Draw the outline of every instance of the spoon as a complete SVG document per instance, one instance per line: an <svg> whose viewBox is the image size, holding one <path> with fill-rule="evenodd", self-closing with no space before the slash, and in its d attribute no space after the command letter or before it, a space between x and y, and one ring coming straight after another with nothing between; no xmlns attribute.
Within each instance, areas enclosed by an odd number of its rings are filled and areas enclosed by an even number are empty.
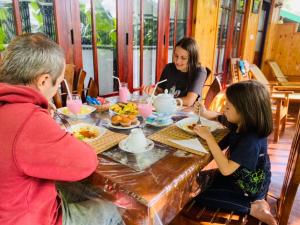
<svg viewBox="0 0 300 225"><path fill-rule="evenodd" d="M181 92L180 90L176 90L173 95L174 97L175 98L179 96Z"/></svg>

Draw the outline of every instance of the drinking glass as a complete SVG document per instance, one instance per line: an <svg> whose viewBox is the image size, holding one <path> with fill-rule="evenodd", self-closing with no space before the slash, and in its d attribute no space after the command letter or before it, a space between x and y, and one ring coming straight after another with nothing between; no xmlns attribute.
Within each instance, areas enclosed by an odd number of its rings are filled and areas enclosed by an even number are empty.
<svg viewBox="0 0 300 225"><path fill-rule="evenodd" d="M149 117L152 113L152 105L150 100L149 102L149 98L143 98L145 99L140 99L138 102L138 110L140 115L142 116L143 120L141 126L143 129L144 127L145 126L147 117Z"/></svg>
<svg viewBox="0 0 300 225"><path fill-rule="evenodd" d="M120 102L127 103L128 99L129 92L128 88L128 84L124 82L121 82L119 88L119 100Z"/></svg>
<svg viewBox="0 0 300 225"><path fill-rule="evenodd" d="M68 109L70 109L68 110L74 114L78 114L80 112L82 105L82 101L80 96L76 94L72 94L70 97L68 94L66 104Z"/></svg>

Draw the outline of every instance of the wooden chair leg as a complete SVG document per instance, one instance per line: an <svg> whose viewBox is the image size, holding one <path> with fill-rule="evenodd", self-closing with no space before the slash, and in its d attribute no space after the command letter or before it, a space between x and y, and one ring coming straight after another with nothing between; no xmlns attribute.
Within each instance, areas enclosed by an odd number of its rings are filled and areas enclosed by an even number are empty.
<svg viewBox="0 0 300 225"><path fill-rule="evenodd" d="M279 199L279 207L277 215L278 216L279 224L280 225L287 225L288 221L292 208L295 197L297 192L298 186L300 184L292 183L287 187L286 194L283 199Z"/></svg>

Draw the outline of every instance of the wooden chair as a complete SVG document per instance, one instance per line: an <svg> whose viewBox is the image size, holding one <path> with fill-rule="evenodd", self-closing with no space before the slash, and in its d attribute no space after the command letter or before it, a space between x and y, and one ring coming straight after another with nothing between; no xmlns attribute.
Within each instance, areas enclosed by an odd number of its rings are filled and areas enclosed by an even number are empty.
<svg viewBox="0 0 300 225"><path fill-rule="evenodd" d="M248 80L249 78L248 73L242 74L241 70L240 69L239 62L242 60L239 58L230 58L230 71L232 82L233 83L240 82L238 81Z"/></svg>
<svg viewBox="0 0 300 225"><path fill-rule="evenodd" d="M83 102L87 101L86 100L86 96L88 95L93 97L97 97L99 93L97 84L96 84L92 78L90 78L88 85L85 89L84 84L87 75L85 71L81 68L78 75L75 74L75 66L73 65L67 65L66 67L65 78L67 81L69 87L73 94L77 94L81 96ZM53 98L53 101L57 108L58 108L62 107L66 105L67 89L64 82L62 82L61 87Z"/></svg>
<svg viewBox="0 0 300 225"><path fill-rule="evenodd" d="M259 68L255 65L251 65L250 68L250 73L252 73L253 78L254 78L259 81L263 84L270 89L270 93L271 97L272 107L274 123L274 142L278 142L279 138L280 131L284 132L288 114L288 109L290 100L292 97L295 98L295 93L288 91L274 91L270 82L266 79L264 75ZM299 99L300 95L296 97Z"/></svg>
<svg viewBox="0 0 300 225"><path fill-rule="evenodd" d="M223 110L223 108L225 101L225 93L222 91L221 84L217 77L215 77L214 81L213 81L208 90L205 100L204 99L204 104L206 108L212 111L217 111L219 112Z"/></svg>
<svg viewBox="0 0 300 225"><path fill-rule="evenodd" d="M192 200L180 213L180 214L175 217L169 225L206 225L210 224L227 225L246 225L244 224L253 225L257 225L261 222L255 218L254 218L249 215L242 215L236 214L232 212L225 212L218 209L208 209L210 208L196 206Z"/></svg>
<svg viewBox="0 0 300 225"><path fill-rule="evenodd" d="M91 78L90 78L87 89L86 96L97 97L99 94L98 86L97 85L93 79Z"/></svg>
<svg viewBox="0 0 300 225"><path fill-rule="evenodd" d="M287 86L281 85L283 86L277 86L278 84L278 82L272 82L268 80L260 69L255 64L251 64L250 66L250 70L249 72L253 78L257 80L266 86L269 87L270 92L275 94L273 96L282 97L285 95L279 93L284 93L284 91L290 92L289 91L295 92L294 91L300 90L300 86L296 87L297 86ZM291 102L300 102L300 93L292 93L288 95Z"/></svg>
<svg viewBox="0 0 300 225"><path fill-rule="evenodd" d="M81 68L79 72L79 73L76 83L75 81L76 85L76 93L80 95L82 99L82 101L86 102L85 101L85 91L84 84L86 76L87 75L85 71Z"/></svg>
<svg viewBox="0 0 300 225"><path fill-rule="evenodd" d="M300 84L300 82L293 82L289 81L285 75L284 75L279 66L277 63L277 62L271 60L267 62L270 67L272 74L276 79L279 83L280 85L289 86L299 86Z"/></svg>
<svg viewBox="0 0 300 225"><path fill-rule="evenodd" d="M296 128L296 132L294 136L290 152L287 166L283 184L281 191L280 197L278 200L277 216L279 225L287 225L288 221L298 188L300 181L300 158L299 154L300 150L300 112L298 116Z"/></svg>

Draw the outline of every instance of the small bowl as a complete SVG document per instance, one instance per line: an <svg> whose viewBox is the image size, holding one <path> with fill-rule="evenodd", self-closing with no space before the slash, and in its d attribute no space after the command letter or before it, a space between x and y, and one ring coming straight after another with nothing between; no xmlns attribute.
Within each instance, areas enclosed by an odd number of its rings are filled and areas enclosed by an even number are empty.
<svg viewBox="0 0 300 225"><path fill-rule="evenodd" d="M111 103L108 101L106 101L106 102L100 105L89 104L97 109L96 110L96 111L101 113L109 110Z"/></svg>

